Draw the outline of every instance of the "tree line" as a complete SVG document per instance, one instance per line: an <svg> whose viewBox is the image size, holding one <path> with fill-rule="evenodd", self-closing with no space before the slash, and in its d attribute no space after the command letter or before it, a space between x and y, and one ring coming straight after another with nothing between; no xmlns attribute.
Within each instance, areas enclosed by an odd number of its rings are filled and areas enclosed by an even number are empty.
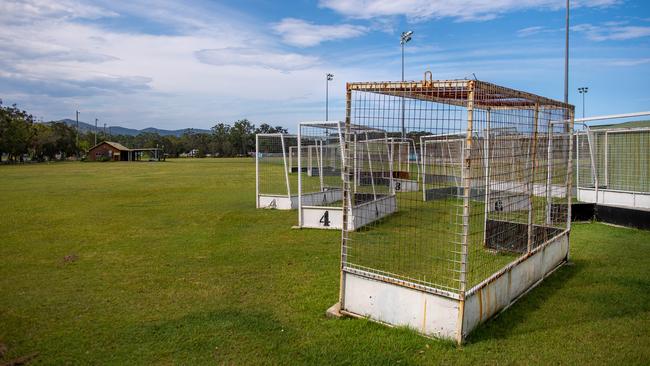
<svg viewBox="0 0 650 366"><path fill-rule="evenodd" d="M216 123L211 129L210 133L197 132L191 129L186 130L181 136L162 136L157 133L144 132L135 136L125 135L110 135L102 130L95 132L89 131L78 134L76 128L63 122L36 123L32 115L14 105L4 107L0 99L0 156L4 156L11 162L22 161L26 156L31 160L42 161L75 157L82 157L97 142L108 140L117 142L130 148L162 148L167 155L175 158L196 148L198 157L210 156L221 157L246 156L255 149L255 133L288 133L287 129L280 126L273 126L263 123L257 127L246 119L238 120L231 125L226 123Z"/></svg>

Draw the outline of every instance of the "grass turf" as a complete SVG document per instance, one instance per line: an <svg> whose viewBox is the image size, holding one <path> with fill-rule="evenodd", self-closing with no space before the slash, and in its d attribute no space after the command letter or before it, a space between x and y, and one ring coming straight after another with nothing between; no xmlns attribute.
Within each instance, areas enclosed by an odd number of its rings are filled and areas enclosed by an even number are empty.
<svg viewBox="0 0 650 366"><path fill-rule="evenodd" d="M324 318L324 310L338 299L339 231L291 230L297 219L295 211L254 210L254 161L246 159L198 159L148 163L66 163L0 167L0 341L9 349L0 362L36 352L41 364L305 364L482 364L489 363L648 364L650 353L650 232L592 224L576 224L572 233L572 266L565 266L503 314L476 330L461 349L448 342L422 338L410 330L385 327L365 320Z"/></svg>

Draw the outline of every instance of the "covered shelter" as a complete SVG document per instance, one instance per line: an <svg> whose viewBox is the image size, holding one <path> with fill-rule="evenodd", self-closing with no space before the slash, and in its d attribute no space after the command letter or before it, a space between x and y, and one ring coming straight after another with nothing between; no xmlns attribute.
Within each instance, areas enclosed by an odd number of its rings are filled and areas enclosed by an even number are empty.
<svg viewBox="0 0 650 366"><path fill-rule="evenodd" d="M159 161L164 160L164 156L163 149L158 147L154 148L137 148L131 149L119 143L110 141L103 141L88 149L88 161L141 161L145 153L148 153L149 157L148 161Z"/></svg>

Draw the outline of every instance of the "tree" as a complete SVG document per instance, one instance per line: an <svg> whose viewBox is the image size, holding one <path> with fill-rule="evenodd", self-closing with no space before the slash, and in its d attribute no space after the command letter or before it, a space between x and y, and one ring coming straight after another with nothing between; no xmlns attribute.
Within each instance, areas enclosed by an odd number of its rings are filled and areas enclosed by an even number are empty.
<svg viewBox="0 0 650 366"><path fill-rule="evenodd" d="M53 131L56 138L56 149L58 153L62 154L62 156L67 156L75 154L78 150L76 143L76 131L73 127L61 122L55 122L50 124L50 126Z"/></svg>
<svg viewBox="0 0 650 366"><path fill-rule="evenodd" d="M57 151L57 139L54 130L49 126L45 124L35 124L35 136L33 140L33 147L34 155L37 160L42 161L46 160L46 158L51 159L53 158Z"/></svg>
<svg viewBox="0 0 650 366"><path fill-rule="evenodd" d="M241 155L246 155L250 151L254 149L254 138L255 126L246 119L242 119L234 123L231 129L230 134L230 140L233 146L235 152Z"/></svg>
<svg viewBox="0 0 650 366"><path fill-rule="evenodd" d="M281 126L275 126L274 129L276 133L280 133L287 134L289 130Z"/></svg>
<svg viewBox="0 0 650 366"><path fill-rule="evenodd" d="M212 138L213 153L218 156L232 156L233 152L233 148L230 140L231 126L227 124L222 123L218 123L212 127L212 132L213 140Z"/></svg>
<svg viewBox="0 0 650 366"><path fill-rule="evenodd" d="M274 127L266 123L262 123L255 131L256 134L263 133L288 133L288 129L281 127L283 126L276 126Z"/></svg>
<svg viewBox="0 0 650 366"><path fill-rule="evenodd" d="M14 161L17 156L22 160L22 155L28 153L35 134L33 116L25 111L18 109L16 104L9 107L3 107L0 99L0 154L7 153L10 161Z"/></svg>

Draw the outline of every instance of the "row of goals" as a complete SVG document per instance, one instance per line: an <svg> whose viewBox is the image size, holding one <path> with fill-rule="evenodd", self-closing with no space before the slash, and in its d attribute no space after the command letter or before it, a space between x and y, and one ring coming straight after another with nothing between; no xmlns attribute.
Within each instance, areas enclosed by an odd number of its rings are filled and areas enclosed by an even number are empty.
<svg viewBox="0 0 650 366"><path fill-rule="evenodd" d="M573 126L574 107L555 100L477 80L431 80L407 82L364 82L347 84L345 122L306 122L300 124L297 135L258 135L256 141L257 208L298 209L298 227L341 229L341 275L339 300L334 309L343 314L416 329L423 334L462 341L474 328L506 307L568 260L574 147Z"/></svg>

